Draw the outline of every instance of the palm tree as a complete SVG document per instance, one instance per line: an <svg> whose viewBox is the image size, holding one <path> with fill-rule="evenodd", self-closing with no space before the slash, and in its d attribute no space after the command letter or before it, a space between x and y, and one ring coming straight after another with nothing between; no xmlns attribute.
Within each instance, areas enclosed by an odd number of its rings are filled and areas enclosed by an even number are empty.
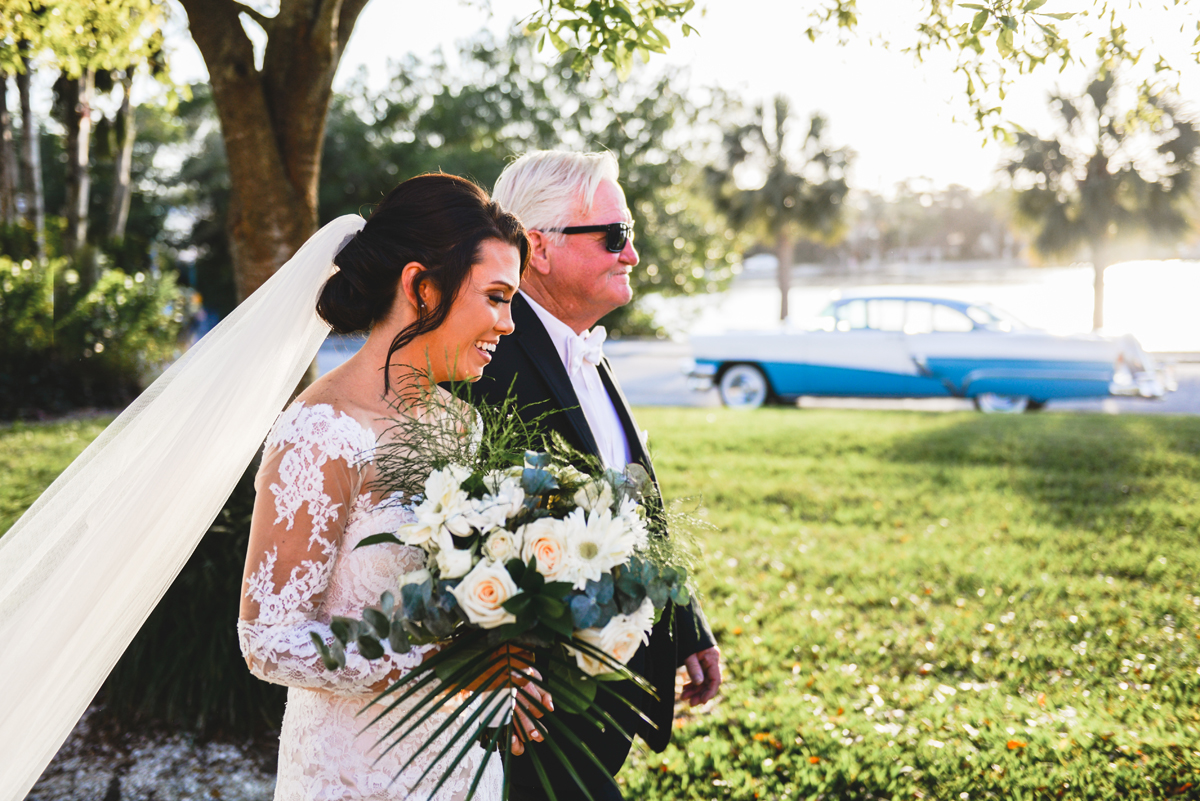
<svg viewBox="0 0 1200 801"><path fill-rule="evenodd" d="M845 231L844 201L848 190L846 172L854 153L846 148L831 148L824 140L826 121L818 112L812 115L806 135L794 159L789 136L791 111L787 97L778 96L773 100L771 120L767 118L762 105L756 107L749 123L726 130L724 137L724 164L708 169L709 181L714 187L718 207L727 214L733 226L751 229L772 243L778 259L778 283L781 294L780 320L788 318L788 300L793 253L798 238L803 237L830 243L836 242ZM740 188L735 178L747 175L761 177L761 184L751 189Z"/></svg>
<svg viewBox="0 0 1200 801"><path fill-rule="evenodd" d="M1200 158L1200 132L1194 122L1180 115L1176 99L1162 93L1148 97L1141 115L1122 114L1116 101L1116 80L1110 71L1092 80L1083 98L1052 96L1051 101L1062 124L1057 138L1043 139L1024 131L1016 134L1017 155L1003 167L1016 184L1018 214L1035 233L1034 248L1044 256L1087 255L1094 268L1094 330L1103 327L1104 271L1116 259L1115 249L1124 242L1149 235L1158 243L1179 238L1192 228L1193 175Z"/></svg>

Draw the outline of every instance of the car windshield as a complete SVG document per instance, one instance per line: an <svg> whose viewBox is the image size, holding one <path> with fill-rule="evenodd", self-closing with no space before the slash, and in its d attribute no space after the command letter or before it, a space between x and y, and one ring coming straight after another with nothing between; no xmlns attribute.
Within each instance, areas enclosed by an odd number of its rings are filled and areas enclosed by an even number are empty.
<svg viewBox="0 0 1200 801"><path fill-rule="evenodd" d="M1005 331L1005 332L1026 329L1029 327L1012 315L991 305L985 304L971 305L967 310L967 314L977 325L990 330Z"/></svg>

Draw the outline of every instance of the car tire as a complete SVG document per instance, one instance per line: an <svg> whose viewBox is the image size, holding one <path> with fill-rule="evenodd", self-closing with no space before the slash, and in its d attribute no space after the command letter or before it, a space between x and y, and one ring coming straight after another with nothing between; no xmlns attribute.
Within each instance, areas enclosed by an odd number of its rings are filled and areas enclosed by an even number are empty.
<svg viewBox="0 0 1200 801"><path fill-rule="evenodd" d="M1030 398L1026 396L1005 396L992 393L982 393L973 399L975 408L984 413L1009 414L1017 414L1025 412L1030 405Z"/></svg>
<svg viewBox="0 0 1200 801"><path fill-rule="evenodd" d="M718 384L718 393L723 404L727 407L735 409L754 409L760 407L770 400L771 394L770 387L762 370L754 365L744 364L736 364L723 371Z"/></svg>

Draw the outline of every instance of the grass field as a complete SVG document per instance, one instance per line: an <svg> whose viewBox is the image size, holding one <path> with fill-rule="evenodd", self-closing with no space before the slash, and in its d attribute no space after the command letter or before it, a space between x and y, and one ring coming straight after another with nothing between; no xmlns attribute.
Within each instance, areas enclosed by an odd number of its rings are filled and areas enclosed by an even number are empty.
<svg viewBox="0 0 1200 801"><path fill-rule="evenodd" d="M963 414L772 410L743 414L715 410L642 409L638 421L647 428L665 494L693 499L717 530L703 534L704 565L698 576L705 606L727 659L727 681L718 700L677 720L676 742L662 755L639 755L622 774L628 797L653 799L934 798L1200 798L1200 419L1054 415L999 417ZM0 532L101 428L100 421L0 429Z"/></svg>
<svg viewBox="0 0 1200 801"><path fill-rule="evenodd" d="M1200 765L1200 419L1034 415L1017 417L777 410L741 414L726 411L641 409L666 496L696 498L720 533L705 535L705 568L700 577L707 612L726 655L728 683L712 707L677 721L676 742L664 755L644 755L622 773L631 798L1053 798L1198 797Z"/></svg>
<svg viewBox="0 0 1200 801"><path fill-rule="evenodd" d="M31 424L17 423L0 427L0 532L6 531L24 511L53 480L104 428L113 418L107 416L49 424Z"/></svg>

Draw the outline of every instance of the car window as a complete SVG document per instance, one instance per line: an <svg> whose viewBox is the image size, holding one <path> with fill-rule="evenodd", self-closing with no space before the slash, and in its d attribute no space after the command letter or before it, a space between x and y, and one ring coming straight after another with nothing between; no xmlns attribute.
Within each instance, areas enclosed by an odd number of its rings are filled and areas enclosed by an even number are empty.
<svg viewBox="0 0 1200 801"><path fill-rule="evenodd" d="M836 312L838 331L847 331L867 328L867 316L866 301L860 299L847 302L837 307Z"/></svg>
<svg viewBox="0 0 1200 801"><path fill-rule="evenodd" d="M868 327L881 331L896 332L904 330L904 301L891 299L882 299L867 301L867 315Z"/></svg>
<svg viewBox="0 0 1200 801"><path fill-rule="evenodd" d="M974 330L974 323L966 315L959 311L943 304L933 304L933 330L937 332L965 332Z"/></svg>
<svg viewBox="0 0 1200 801"><path fill-rule="evenodd" d="M906 305L906 313L904 331L908 334L925 334L933 331L933 304L927 301L908 301Z"/></svg>

